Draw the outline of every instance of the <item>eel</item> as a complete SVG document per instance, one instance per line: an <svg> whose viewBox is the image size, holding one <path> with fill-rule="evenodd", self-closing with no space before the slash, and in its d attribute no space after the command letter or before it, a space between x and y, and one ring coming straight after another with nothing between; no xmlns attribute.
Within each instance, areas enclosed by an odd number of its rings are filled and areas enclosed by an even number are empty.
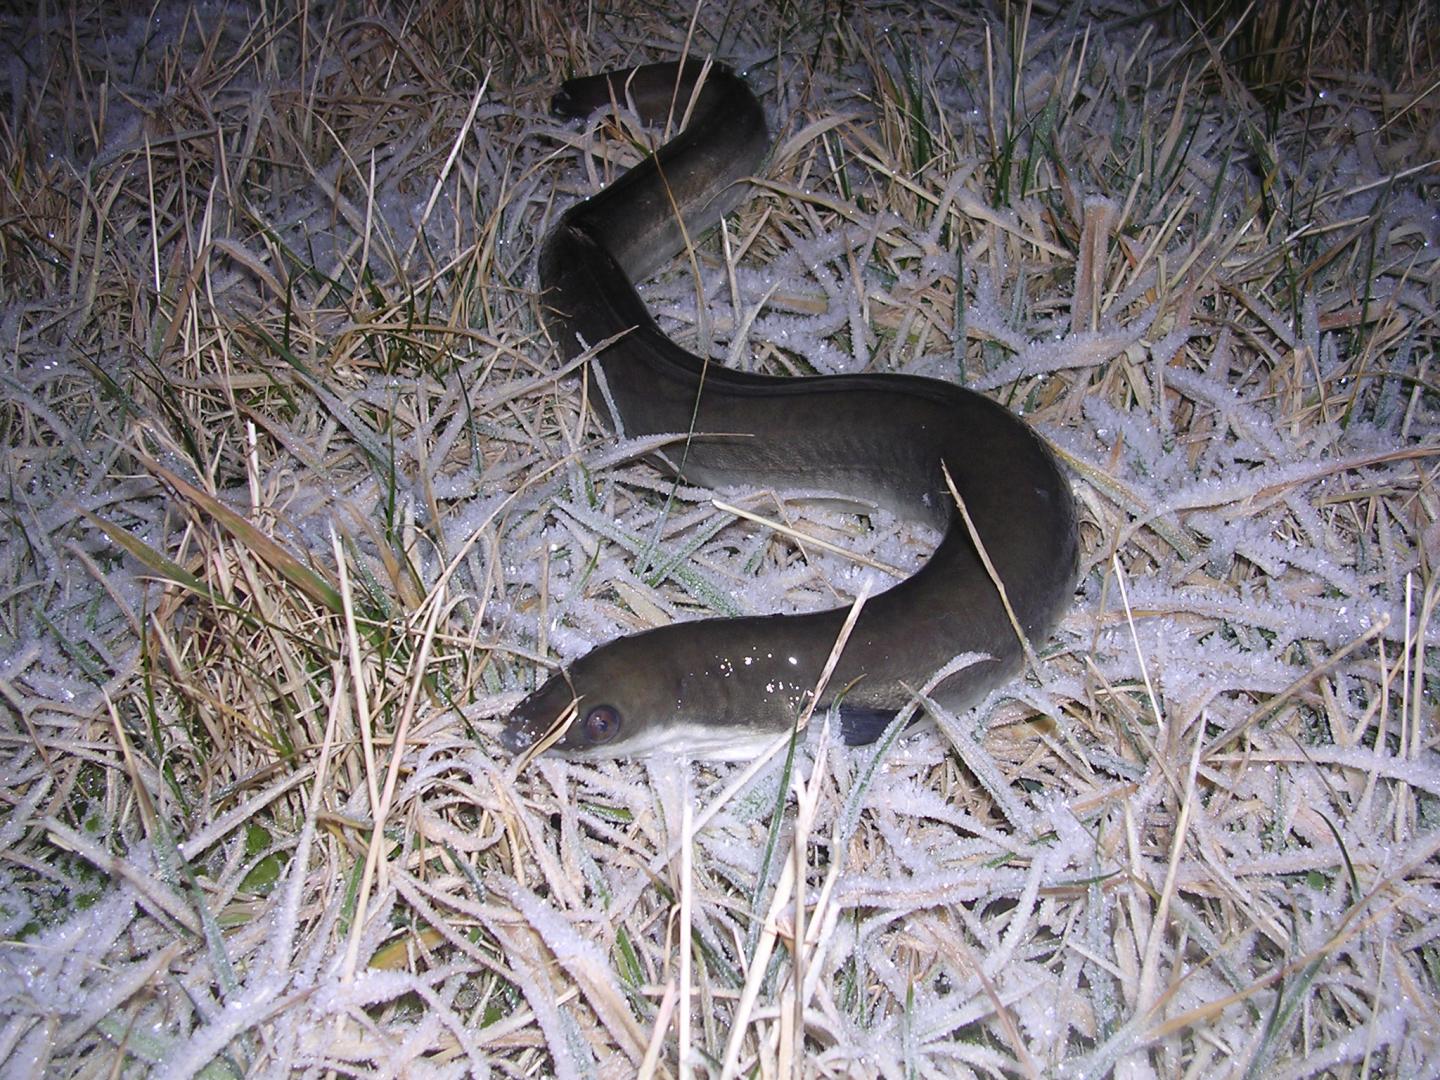
<svg viewBox="0 0 1440 1080"><path fill-rule="evenodd" d="M940 544L918 572L865 603L816 708L833 708L845 743L872 742L935 672L962 653L982 655L935 686L930 697L952 710L966 707L1021 670L1026 649L1017 628L1031 641L1046 638L1073 597L1079 558L1077 515L1071 488L1046 444L1017 416L984 396L941 380L896 373L789 377L740 372L692 355L661 332L632 283L645 279L737 204L771 144L762 107L743 79L723 65L690 60L570 79L552 100L556 116L579 119L627 97L647 125L689 116L679 134L603 190L565 212L543 242L538 265L543 324L565 358L594 349L587 384L588 406L614 431L630 436L687 433L657 464L693 486L823 489L870 502L942 530ZM844 608L807 614L705 619L660 627L600 645L545 682L516 707L501 729L501 744L512 753L532 753L568 723L553 745L568 758L634 756L669 750L696 758L742 759L798 723L850 611ZM967 526L946 481L947 471L972 524ZM972 528L995 571L988 571L972 538ZM995 577L1004 585L1013 620L998 592Z"/></svg>

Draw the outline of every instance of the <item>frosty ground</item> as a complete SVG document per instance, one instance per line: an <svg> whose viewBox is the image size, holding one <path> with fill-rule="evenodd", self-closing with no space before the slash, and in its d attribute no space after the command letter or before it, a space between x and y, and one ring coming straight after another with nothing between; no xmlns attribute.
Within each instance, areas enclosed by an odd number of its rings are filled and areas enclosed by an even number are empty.
<svg viewBox="0 0 1440 1080"><path fill-rule="evenodd" d="M1123 3L952 13L937 5L626 7L304 7L298 17L234 4L166 5L132 16L78 8L8 16L0 100L0 328L6 524L0 543L0 925L0 1070L9 1075L258 1075L1411 1076L1440 1070L1440 835L1433 630L1440 542L1435 354L1440 273L1440 39L1431 6L1369 12L1315 0L1284 23L1264 5L1201 3L1156 15ZM930 715L876 748L836 747L818 720L803 745L748 765L540 760L520 772L494 741L500 718L554 666L618 634L689 617L830 608L918 566L934 536L794 493L679 490L591 418L536 320L534 252L559 213L633 164L656 137L622 116L568 126L548 114L564 76L686 54L714 55L747 72L776 133L772 158L727 226L642 290L669 334L721 363L789 374L899 370L964 382L1024 414L1063 457L1083 509L1084 561L1075 605L1031 671L967 715Z"/></svg>

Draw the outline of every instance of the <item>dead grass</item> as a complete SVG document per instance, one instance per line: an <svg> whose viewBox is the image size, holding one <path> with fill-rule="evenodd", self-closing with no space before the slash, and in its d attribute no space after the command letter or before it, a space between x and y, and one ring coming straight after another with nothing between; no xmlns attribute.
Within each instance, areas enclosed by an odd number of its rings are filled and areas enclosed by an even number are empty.
<svg viewBox="0 0 1440 1080"><path fill-rule="evenodd" d="M647 294L682 342L790 373L869 367L963 379L1032 416L1072 467L1086 516L1083 592L1035 674L982 708L851 753L823 742L739 768L537 761L520 776L494 743L495 721L549 664L600 639L688 614L834 605L861 583L846 565L689 490L677 492L590 425L535 321L532 256L557 206L611 178L634 150L551 122L547 97L566 74L678 54L689 12L572 10L536 3L268 14L175 6L137 17L55 9L4 27L13 47L0 97L0 326L7 532L0 550L2 996L0 1059L7 1073L634 1075L1414 1076L1435 1070L1440 941L1433 627L1436 544L1438 38L1429 7L1357 16L1317 0L1282 27L1257 7L1198 4L1190 22L1135 19L1106 7L1068 21L1015 5L993 17L759 6L704 15L694 42L745 63L780 129L762 184L691 276L672 275ZM886 534L766 496L745 508L884 564L898 557Z"/></svg>

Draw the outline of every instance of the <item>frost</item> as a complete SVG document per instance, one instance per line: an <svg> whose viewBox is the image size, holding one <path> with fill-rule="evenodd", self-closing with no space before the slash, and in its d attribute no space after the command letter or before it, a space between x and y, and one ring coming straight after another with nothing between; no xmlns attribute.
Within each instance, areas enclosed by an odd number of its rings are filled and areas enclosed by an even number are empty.
<svg viewBox="0 0 1440 1080"><path fill-rule="evenodd" d="M632 1075L651 1042L673 1072L675 1031L657 1029L685 947L695 963L694 1052L718 1055L748 978L760 980L739 1071L777 1072L770 1046L794 1034L801 1070L823 1075L1201 1075L1225 1066L1265 1075L1431 1075L1439 1058L1433 1028L1435 697L1435 289L1440 222L1423 154L1434 102L1369 71L1358 88L1325 66L1323 89L1265 126L1221 79L1152 79L1214 60L1109 7L1027 12L1030 24L920 5L829 55L803 35L777 54L771 7L699 12L695 41L748 65L781 144L728 234L736 265L713 235L641 288L666 333L715 361L778 374L903 372L964 381L1025 415L1066 456L1086 541L1076 602L1025 672L969 713L927 708L886 747L840 748L817 721L790 766L536 762L522 776L494 746L495 718L548 671L617 635L690 618L826 610L913 573L939 542L935 532L826 492L725 491L722 500L780 525L746 520L653 467L684 435L633 439L603 432L536 321L535 245L566 207L608 182L648 138L627 119L555 123L539 67L517 83L484 33L460 56L427 19L275 24L245 7L202 3L16 19L0 82L15 193L0 321L6 430L0 692L7 718L0 831L0 1066L7 1074ZM598 66L671 52L677 30L596 8L582 57ZM1097 329L1071 330L1085 210L1124 215L1096 257ZM326 589L338 578L331 535L339 537L357 610L357 664ZM443 613L425 669L417 649L432 599ZM388 816L375 820L397 754Z"/></svg>

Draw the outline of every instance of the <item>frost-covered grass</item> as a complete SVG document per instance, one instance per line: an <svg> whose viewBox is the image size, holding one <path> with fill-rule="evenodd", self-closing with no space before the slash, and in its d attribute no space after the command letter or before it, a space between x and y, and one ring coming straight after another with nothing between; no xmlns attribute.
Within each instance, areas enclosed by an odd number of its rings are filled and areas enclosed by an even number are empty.
<svg viewBox="0 0 1440 1080"><path fill-rule="evenodd" d="M956 15L935 6L737 4L704 10L481 4L382 10L306 5L304 20L236 5L163 5L132 18L87 7L8 17L0 105L0 326L6 532L0 539L0 927L0 1073L228 1075L1410 1076L1440 1071L1440 771L1435 750L1440 336L1440 43L1432 5L1260 4L1201 2L1153 17L1144 4ZM1084 511L1085 568L1076 604L1030 674L971 714L927 720L880 747L846 751L822 737L749 766L537 761L519 775L494 741L498 719L551 666L619 633L684 617L832 606L915 566L934 537L776 493L724 493L723 500L864 557L850 561L670 484L595 427L535 321L533 255L558 211L634 162L639 131L552 121L547 97L566 74L678 55L688 42L748 69L776 128L776 150L753 197L696 256L644 290L670 333L720 360L783 372L906 371L965 381L1027 414L1069 463Z"/></svg>

